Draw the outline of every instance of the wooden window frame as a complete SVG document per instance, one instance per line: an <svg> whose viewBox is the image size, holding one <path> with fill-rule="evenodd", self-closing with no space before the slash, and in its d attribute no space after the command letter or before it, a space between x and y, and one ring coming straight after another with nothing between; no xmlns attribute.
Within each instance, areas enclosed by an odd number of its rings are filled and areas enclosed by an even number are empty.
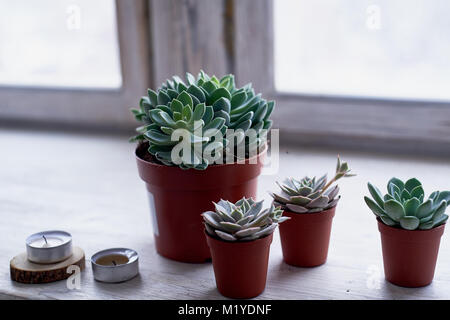
<svg viewBox="0 0 450 320"><path fill-rule="evenodd" d="M128 109L137 104L141 95L145 94L146 90L150 85L150 60L148 18L148 2L144 0L122 1L116 0L117 25L122 81L122 86L117 89L88 89L29 87L0 87L0 119L4 122L29 122L45 124L63 124L116 128L130 128L134 121Z"/></svg>
<svg viewBox="0 0 450 320"><path fill-rule="evenodd" d="M91 91L0 88L0 118L30 119L59 122L91 124L102 126L131 128L136 125L128 110L129 106L135 106L148 87L156 87L173 74L197 73L202 69L211 74L223 75L230 72L235 74L239 86L249 82L268 99L276 99L277 106L273 115L274 128L280 128L280 137L283 142L314 146L395 152L405 152L424 155L450 155L450 102L415 101L288 94L276 92L274 81L273 0L145 0L123 1L116 0L118 16L119 42L121 55L123 86L119 91Z"/></svg>

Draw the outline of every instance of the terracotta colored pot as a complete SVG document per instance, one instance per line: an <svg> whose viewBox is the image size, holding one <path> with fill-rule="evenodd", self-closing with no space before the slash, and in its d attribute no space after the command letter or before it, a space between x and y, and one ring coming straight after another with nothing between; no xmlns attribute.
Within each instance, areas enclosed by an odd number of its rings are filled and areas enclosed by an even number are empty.
<svg viewBox="0 0 450 320"><path fill-rule="evenodd" d="M381 236L382 247L385 277L390 282L397 285L407 287L419 287L428 285L432 282L434 275L435 267L439 249L440 239L444 231L445 224L429 230L414 230L412 231L388 226L378 220L378 226Z"/></svg>
<svg viewBox="0 0 450 320"><path fill-rule="evenodd" d="M158 253L170 259L184 262L199 263L209 260L211 256L204 235L204 228L201 215L204 211L215 209L212 203L224 199L235 202L243 197L256 197L257 187L257 178L261 171L263 159L266 153L266 149L251 160L258 162L252 165L248 159L245 164L234 164L211 165L205 170L183 170L175 166L167 166L143 160L141 156L147 151L145 145L141 145L136 150L136 157L139 174L142 180L146 182L151 210L156 248Z"/></svg>
<svg viewBox="0 0 450 320"><path fill-rule="evenodd" d="M218 291L224 296L237 299L246 299L256 297L264 291L266 283L270 245L273 238L273 233L263 238L246 242L230 242L224 241L211 237L205 232L208 245L211 251L213 267Z"/></svg>
<svg viewBox="0 0 450 320"><path fill-rule="evenodd" d="M283 215L292 218L279 225L280 235L284 261L288 264L300 267L312 267L320 265L326 262L328 252L329 242L332 224L332 220L335 214L336 206L332 208L318 213L296 213L289 211L284 211Z"/></svg>

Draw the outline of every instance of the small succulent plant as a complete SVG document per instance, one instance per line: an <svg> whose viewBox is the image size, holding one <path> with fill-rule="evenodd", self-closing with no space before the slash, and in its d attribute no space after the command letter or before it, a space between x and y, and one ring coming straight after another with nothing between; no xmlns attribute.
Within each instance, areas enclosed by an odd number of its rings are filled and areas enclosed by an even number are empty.
<svg viewBox="0 0 450 320"><path fill-rule="evenodd" d="M393 177L388 183L387 187L388 193L383 196L378 188L374 186L369 182L368 188L373 200L366 196L364 198L365 202L375 215L380 218L383 223L389 226L398 227L408 230L417 230L415 229L425 230L433 228L445 223L448 217L445 213L447 207L450 203L450 191L436 191L430 194L429 198L425 201L425 194L421 182L414 177L405 182L397 178Z"/></svg>
<svg viewBox="0 0 450 320"><path fill-rule="evenodd" d="M202 214L207 232L210 236L222 239L228 241L246 241L259 239L272 233L278 225L278 224L290 218L282 216L283 210L277 208L272 204L270 208L262 210L263 201L256 202L251 198L243 198L235 203L233 203L221 199L218 203L214 203L215 207L215 211L207 211Z"/></svg>
<svg viewBox="0 0 450 320"><path fill-rule="evenodd" d="M203 156L203 151L207 148L213 149L220 154L226 154L228 140L216 141L212 136L207 134L207 130L216 128L225 138L227 129L242 129L242 133L235 136L235 145L245 144L247 155L252 150L266 142L266 135L260 134L262 129L270 129L272 122L269 118L274 108L274 101L268 102L261 98L261 94L256 94L249 83L242 88L236 88L233 74L229 74L219 79L215 76L210 76L201 71L196 79L191 73L186 73L186 83L180 77L175 76L168 80L156 91L148 88L148 95L141 98L139 109L130 109L135 117L142 125L135 130L139 133L129 141L149 141L148 151L165 165L174 165L171 156L172 149L178 142L171 139L172 133L178 129L184 129L191 133L192 152L190 161L184 161L179 166L184 169L192 168L205 170L209 163ZM254 129L257 133L256 137L250 144L244 135L250 129ZM201 126L201 138L197 133Z"/></svg>
<svg viewBox="0 0 450 320"><path fill-rule="evenodd" d="M281 190L281 193L270 193L274 200L274 206L280 206L284 209L297 213L314 213L323 211L334 207L340 199L338 184L331 187L334 182L343 177L350 177L355 175L349 173L350 171L347 162L341 162L339 156L338 156L335 176L331 180L327 182L327 176L326 174L318 179L309 177L305 177L301 180L297 180L293 178L288 178L281 184L277 182Z"/></svg>

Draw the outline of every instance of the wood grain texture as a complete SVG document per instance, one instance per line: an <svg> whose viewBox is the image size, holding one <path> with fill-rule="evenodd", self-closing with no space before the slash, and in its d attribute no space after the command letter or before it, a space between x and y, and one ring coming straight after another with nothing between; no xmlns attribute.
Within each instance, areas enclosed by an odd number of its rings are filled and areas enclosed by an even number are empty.
<svg viewBox="0 0 450 320"><path fill-rule="evenodd" d="M392 102L392 104L369 100L338 99L303 97L280 97L276 99L277 105L272 117L276 127L282 128L281 134L283 141L312 145L333 146L340 147L344 146L362 149L375 149L385 151L394 151L407 152L415 154L430 154L444 156L450 156L450 107L441 104L418 102Z"/></svg>
<svg viewBox="0 0 450 320"><path fill-rule="evenodd" d="M72 256L65 260L54 264L41 264L33 263L28 260L26 252L16 256L10 261L10 271L11 279L18 282L32 284L47 283L67 279L72 274L67 272L68 267L74 265L78 266L83 271L85 267L85 255L83 250L78 247L74 247Z"/></svg>
<svg viewBox="0 0 450 320"><path fill-rule="evenodd" d="M229 71L232 56L229 48L225 42L225 27L224 22L226 11L225 0L150 0L151 27L153 67L153 78L157 87L168 78L176 74L183 76L187 71L196 75L202 69L209 74L216 74L220 77Z"/></svg>
<svg viewBox="0 0 450 320"><path fill-rule="evenodd" d="M272 94L274 90L273 23L273 4L272 0L251 0L243 1L235 0L234 3L235 52L234 50L235 64L235 73L239 84L243 85L251 81L256 91L263 92L265 96Z"/></svg>
<svg viewBox="0 0 450 320"><path fill-rule="evenodd" d="M150 216L144 184L139 180L133 153L134 145L126 143L127 138L28 131L0 130L0 144L3 148L0 163L0 298L23 299L224 299L216 290L212 264L187 264L170 261L155 253ZM434 282L430 286L413 289L403 288L387 283L384 279L379 234L374 216L366 207L362 197L368 193L366 185L367 180L382 188L391 176L395 175L403 179L413 176L421 178L427 193L437 189L449 189L450 160L422 159L418 157L395 157L339 150L342 159L349 161L351 167L358 176L340 181L342 197L334 219L328 261L325 265L315 268L296 268L283 263L278 232L275 233L271 248L267 288L257 299L450 299L450 242L447 230L442 239ZM25 247L25 238L34 232L49 229L66 230L72 234L74 245L84 248L87 260L97 251L112 247L129 247L137 250L140 256L140 275L125 283L107 284L94 281L90 264L81 275L81 290L68 290L65 281L46 284L29 285L13 282L9 275L9 260ZM301 177L306 174L317 175L334 170L337 150L293 149L283 147L281 151L280 168L276 175L260 176L258 196L268 205L271 198L266 191L276 189L275 181L290 175Z"/></svg>

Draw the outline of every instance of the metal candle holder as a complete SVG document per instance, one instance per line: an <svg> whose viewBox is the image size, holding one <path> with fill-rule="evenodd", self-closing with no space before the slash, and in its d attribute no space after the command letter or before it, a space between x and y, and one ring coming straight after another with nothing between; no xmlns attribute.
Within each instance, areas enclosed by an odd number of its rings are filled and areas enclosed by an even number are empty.
<svg viewBox="0 0 450 320"><path fill-rule="evenodd" d="M108 282L113 283L126 281L134 277L138 274L139 270L138 262L139 258L137 252L131 249L123 248L113 248L97 252L91 258L91 263L94 276L95 279L102 282Z"/></svg>
<svg viewBox="0 0 450 320"><path fill-rule="evenodd" d="M71 234L63 231L55 230L50 231L45 231L33 234L26 239L27 257L29 261L42 264L49 264L58 262L68 259L72 254L72 238Z"/></svg>

